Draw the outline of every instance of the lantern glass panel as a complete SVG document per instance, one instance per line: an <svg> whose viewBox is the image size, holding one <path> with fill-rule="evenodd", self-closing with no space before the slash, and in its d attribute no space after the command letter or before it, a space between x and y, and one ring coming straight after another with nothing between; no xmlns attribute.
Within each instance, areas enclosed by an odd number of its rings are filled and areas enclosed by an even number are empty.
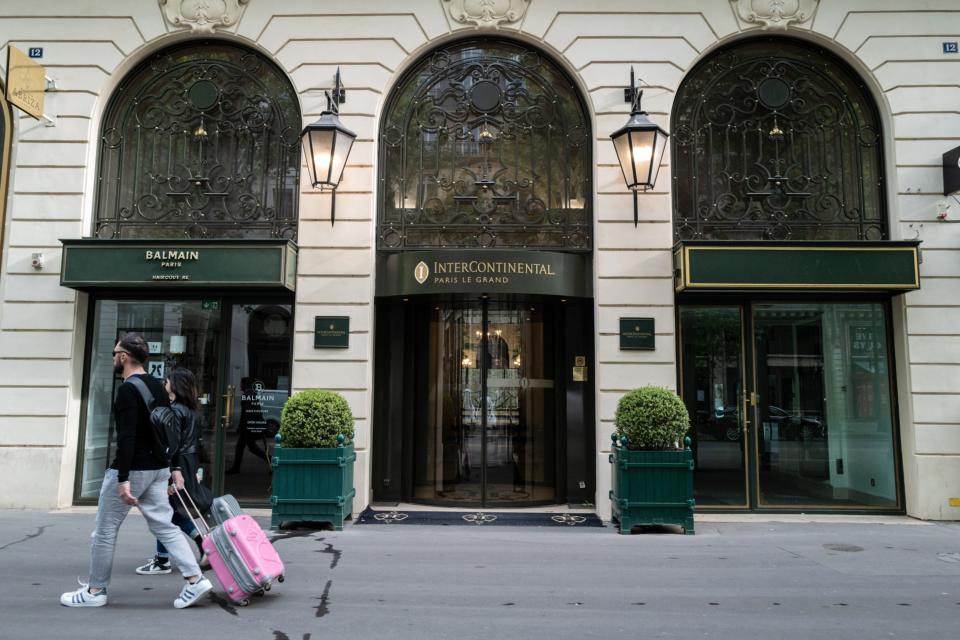
<svg viewBox="0 0 960 640"><path fill-rule="evenodd" d="M616 153L624 176L624 179L628 187L632 188L637 181L636 177L633 173L632 155L630 151L629 138L629 133L626 132L613 139Z"/></svg>
<svg viewBox="0 0 960 640"><path fill-rule="evenodd" d="M651 190L655 186L659 171L662 163L668 136L659 130L656 134L656 139L654 149L654 154L652 167L652 171L650 179L650 186Z"/></svg>
<svg viewBox="0 0 960 640"><path fill-rule="evenodd" d="M309 129L306 135L307 142L304 146L304 151L313 187L329 185L331 160L331 154L335 131L330 129Z"/></svg>
<svg viewBox="0 0 960 640"><path fill-rule="evenodd" d="M632 131L628 134L630 138L630 149L631 159L637 182L632 188L649 188L651 180L651 162L654 155L655 147L656 131Z"/></svg>
<svg viewBox="0 0 960 640"><path fill-rule="evenodd" d="M335 187L340 181L355 137L339 129L336 133L336 138L330 170L330 176L331 180L335 180L335 184L330 184Z"/></svg>

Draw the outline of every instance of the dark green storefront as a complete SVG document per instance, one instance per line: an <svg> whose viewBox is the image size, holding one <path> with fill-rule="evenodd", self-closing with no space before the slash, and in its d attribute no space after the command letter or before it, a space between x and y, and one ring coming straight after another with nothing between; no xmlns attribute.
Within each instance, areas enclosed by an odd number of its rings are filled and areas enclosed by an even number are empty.
<svg viewBox="0 0 960 640"><path fill-rule="evenodd" d="M901 511L903 506L893 358L892 295L919 288L919 242L867 242L683 241L674 250L674 277L677 300L680 390L691 416L698 509Z"/></svg>
<svg viewBox="0 0 960 640"><path fill-rule="evenodd" d="M80 442L75 499L78 503L94 503L104 469L116 452L110 408L119 379L112 372L109 354L118 336L130 330L143 334L151 350L145 370L161 379L174 367L187 367L197 379L204 444L201 463L205 481L219 493L233 493L246 504L266 504L270 474L268 459L284 401L290 395L294 293L297 259L297 245L288 240L213 240L205 241L64 239L60 284L89 294Z"/></svg>

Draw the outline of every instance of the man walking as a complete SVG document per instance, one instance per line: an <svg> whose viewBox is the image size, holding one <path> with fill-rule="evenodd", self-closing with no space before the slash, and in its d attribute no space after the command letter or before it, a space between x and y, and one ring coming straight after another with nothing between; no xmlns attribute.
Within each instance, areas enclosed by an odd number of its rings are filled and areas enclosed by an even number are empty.
<svg viewBox="0 0 960 640"><path fill-rule="evenodd" d="M154 450L150 410L130 380L131 376L138 376L150 390L157 406L167 404L167 394L159 381L145 373L143 366L148 356L148 347L142 336L129 332L120 338L113 351L114 371L125 380L117 389L114 406L117 440L117 455L105 475L99 498L95 530L91 537L91 558L88 584L75 591L63 593L60 604L71 607L97 607L106 605L118 530L133 505L139 508L154 536L164 544L172 560L188 582L174 602L174 608L189 607L213 586L203 575L179 528L172 523L172 508L168 499L168 485L172 477L175 484L182 489L183 479L178 470L171 473L168 461Z"/></svg>

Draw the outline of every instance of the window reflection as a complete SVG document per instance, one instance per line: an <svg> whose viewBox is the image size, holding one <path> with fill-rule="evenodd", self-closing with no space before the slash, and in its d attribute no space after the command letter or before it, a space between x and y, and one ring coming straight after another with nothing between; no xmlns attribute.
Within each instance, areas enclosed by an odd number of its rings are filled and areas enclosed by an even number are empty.
<svg viewBox="0 0 960 640"><path fill-rule="evenodd" d="M754 306L754 324L757 376L760 396L759 467L760 502L772 505L838 505L895 506L897 501L885 310L881 304L771 304Z"/></svg>

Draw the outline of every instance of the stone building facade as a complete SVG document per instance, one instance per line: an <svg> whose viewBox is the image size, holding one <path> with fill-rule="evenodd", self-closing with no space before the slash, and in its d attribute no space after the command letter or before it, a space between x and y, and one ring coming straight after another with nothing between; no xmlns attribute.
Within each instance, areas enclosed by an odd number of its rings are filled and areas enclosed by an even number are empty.
<svg viewBox="0 0 960 640"><path fill-rule="evenodd" d="M921 241L920 289L854 299L857 311L881 309L880 329L863 340L883 342L883 355L849 375L887 377L851 403L868 405L884 393L888 427L877 427L892 461L864 486L862 500L837 491L844 469L829 444L802 449L795 475L813 486L821 478L833 487L830 500L811 500L815 508L882 508L928 520L960 517L960 231L960 203L942 195L941 156L960 140L960 56L943 45L959 38L960 7L948 0L926 1L922 10L891 0L674 0L604 0L586 4L569 0L430 0L343 2L236 0L204 4L174 0L107 3L76 0L69 2L5 2L0 8L0 40L19 49L42 48L41 62L56 88L44 94L51 127L13 108L0 284L0 505L59 508L83 500L86 467L85 435L110 417L90 397L98 378L92 359L111 341L127 300L176 300L176 291L156 297L146 288L122 294L60 286L62 241L94 237L103 195L104 124L121 90L159 54L196 44L238 46L274 66L292 89L302 126L319 117L338 67L347 93L339 118L357 134L336 198L336 219L331 221L331 195L311 189L301 168L295 209L296 277L293 293L256 299L251 312L240 297L200 307L220 291L190 292L198 310L261 327L265 346L289 328L289 368L274 374L265 388L287 393L317 387L343 392L357 417L356 511L372 502L417 499L415 487L384 489L380 447L410 447L382 440L391 417L377 417L391 375L376 372L391 352L376 346L394 322L379 315L378 267L384 241L385 146L384 127L397 94L430 56L471 40L482 53L489 42L542 55L586 124L585 191L569 197L565 208L589 210L588 285L583 317L566 325L590 331L582 346L589 377L580 406L579 457L557 453L558 466L572 465L586 477L514 482L530 497L533 484L553 484L544 501L586 504L609 518L609 445L617 399L627 390L647 383L681 390L682 305L738 308L761 329L760 313L806 313L820 301L771 295L777 309L762 311L758 297L693 303L675 287L674 261L679 215L673 157L679 140L677 96L692 71L739 46L761 41L776 56L781 42L825 57L856 79L876 111L877 179L885 231L854 240ZM748 387L726 379L730 394L716 386L684 391L690 407L706 402L705 426L755 416L746 437L733 434L725 451L745 476L743 508L763 508L762 478L803 436L785 436L789 424L827 443L836 431L826 412L803 408L798 391L776 408L762 380L753 384L760 400L739 408ZM643 83L643 108L673 135L654 189L638 194L636 212L609 135L630 115L624 94L632 67ZM333 351L314 348L317 317L349 317L349 347ZM620 350L621 318L653 318L655 349ZM492 307L472 299L483 314L461 321L489 335L473 346L473 360L491 345L489 334L529 320L494 319ZM221 419L225 365L207 393L212 423ZM531 431L522 447L505 435L507 464L531 452ZM436 474L463 474L462 448L452 470L433 457ZM194 335L176 328L165 333L160 351L179 353L168 338ZM832 361L823 354L798 377L823 373ZM873 502L871 488L887 482L890 499ZM256 382L239 373L233 383L239 396ZM233 444L220 443L219 472L234 452ZM842 293L831 292L825 304L848 304ZM818 394L828 398L847 383L840 381ZM555 363L556 376L568 376L566 360ZM226 336L215 347L230 359ZM519 351L506 347L505 357L520 361ZM767 366L787 367L769 353ZM797 346L790 357L799 363L805 356ZM156 323L172 322L169 308Z"/></svg>

